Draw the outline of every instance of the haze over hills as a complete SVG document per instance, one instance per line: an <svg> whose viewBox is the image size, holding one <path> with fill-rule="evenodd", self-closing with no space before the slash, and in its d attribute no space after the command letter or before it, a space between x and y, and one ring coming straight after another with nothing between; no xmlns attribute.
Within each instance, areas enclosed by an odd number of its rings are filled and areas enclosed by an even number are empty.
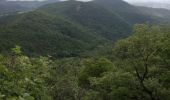
<svg viewBox="0 0 170 100"><path fill-rule="evenodd" d="M156 8L160 8L169 9L170 11L170 3L157 3L151 2L148 2L144 3L133 3L133 5L140 6L149 7Z"/></svg>
<svg viewBox="0 0 170 100"><path fill-rule="evenodd" d="M1 0L0 3L0 15L5 14L17 13L18 12L23 12L37 8L41 6L49 3L53 3L58 1L60 0L55 0L41 1L26 1L22 0L24 1L16 0Z"/></svg>
<svg viewBox="0 0 170 100"><path fill-rule="evenodd" d="M160 0L162 1L158 0L141 0L139 1L135 0L123 0L131 4L139 6L151 7L156 8L164 8L169 9L170 2L166 0ZM35 7L49 3L57 2L58 1L67 1L65 0L7 0L8 1L13 1L18 3L22 5L20 6ZM91 0L77 0L80 1L93 1ZM1 0L1 1L5 1L5 0Z"/></svg>
<svg viewBox="0 0 170 100"><path fill-rule="evenodd" d="M170 1L168 0L124 0L130 3L131 4L138 6L150 7L155 8L159 8L170 9Z"/></svg>
<svg viewBox="0 0 170 100"><path fill-rule="evenodd" d="M154 8L139 6L136 7L141 10L143 13L144 11L144 15L145 14L156 16L163 19L160 21L163 23L169 23L170 21L170 10L161 8Z"/></svg>
<svg viewBox="0 0 170 100"><path fill-rule="evenodd" d="M12 13L16 12L21 11L24 9L23 7L19 5L14 3L6 2L6 0L1 0L0 3L0 15L5 14Z"/></svg>

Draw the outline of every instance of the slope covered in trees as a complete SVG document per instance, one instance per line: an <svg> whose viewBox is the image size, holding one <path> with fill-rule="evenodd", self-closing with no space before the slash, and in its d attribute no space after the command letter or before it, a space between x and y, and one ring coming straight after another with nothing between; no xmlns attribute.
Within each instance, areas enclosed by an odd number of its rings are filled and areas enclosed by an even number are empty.
<svg viewBox="0 0 170 100"><path fill-rule="evenodd" d="M160 18L149 12L144 12L144 9L139 10L138 8L127 3L121 0L95 0L91 2L81 2L70 0L71 1L60 2L46 5L32 11L14 15L0 18L0 37L1 41L6 41L0 43L0 51L4 52L8 52L10 48L17 44L22 46L24 50L23 50L26 54L31 55L51 55L56 57L58 56L62 57L67 56L76 56L87 51L87 52L93 50L99 50L95 47L102 47L111 42L107 41L115 41L122 38L129 36L132 30L133 23L157 23L162 22L167 20L167 18Z"/></svg>
<svg viewBox="0 0 170 100"><path fill-rule="evenodd" d="M158 23L159 17L157 17L153 15L145 13L136 7L132 5L131 5L126 2L122 0L94 0L93 2L98 4L98 5L102 6L111 11L114 11L115 12L128 22L131 24L142 23Z"/></svg>
<svg viewBox="0 0 170 100"><path fill-rule="evenodd" d="M66 18L70 19L70 20L80 24L95 32L99 33L105 38L114 40L120 37L126 37L129 33L131 29L131 26L123 19L115 13L111 12L104 8L95 4L92 2L88 2L86 3L73 1L71 0L72 1L58 3L54 4L47 5L41 8L40 9L46 12L57 15L61 15Z"/></svg>
<svg viewBox="0 0 170 100"><path fill-rule="evenodd" d="M20 45L24 48L24 52L28 53L26 54L37 55L42 54L46 55L61 56L67 56L71 55L73 56L83 51L91 48L101 41L102 41L106 40L99 36L94 33L89 31L80 25L72 22L59 16L55 16L47 14L42 12L36 11L32 12L31 12L24 14L18 15L2 19L1 20L1 24L0 28L1 32L1 43L1 50L4 51L8 50L10 47L16 44Z"/></svg>
<svg viewBox="0 0 170 100"><path fill-rule="evenodd" d="M154 12L158 12L153 9L147 8L138 9L139 7L132 6L120 0L97 0L86 3L85 3L72 0L64 2L56 3L43 6L36 10L25 13L8 16L0 17L0 96L0 100L169 100L170 98L170 46L170 26L162 25L149 25L141 24L135 25L132 31L132 27L134 23L144 23L149 21L151 23L159 23L159 21L166 20L168 17L160 19ZM162 8L158 14L166 14ZM14 48L15 45L21 45ZM112 42L114 42L113 48L112 46ZM143 9L149 9L146 11Z"/></svg>
<svg viewBox="0 0 170 100"><path fill-rule="evenodd" d="M95 4L91 3L86 3L74 1L68 1L66 2L62 2L48 5L38 9L37 10L22 14L18 14L14 16L5 17L1 18L0 23L1 21L0 30L0 35L1 41L6 41L0 43L1 51L6 51L10 48L17 44L23 46L25 54L34 55L40 55L40 54L44 55L65 56L75 56L84 51L94 49L96 46L105 44L107 41L114 40L128 36L131 30L131 26L125 21L121 18L115 14Z"/></svg>
<svg viewBox="0 0 170 100"><path fill-rule="evenodd" d="M8 56L4 55L0 57L0 73L1 77L0 84L0 93L0 99L5 100L20 100L24 99L29 100L170 100L170 87L169 83L170 79L169 75L170 57L170 48L169 44L170 40L170 30L169 26L153 26L147 25L141 24L143 25L136 25L134 28L134 32L132 36L126 39L121 40L116 43L113 49L113 51L108 58L103 57L91 58L69 58L59 59L52 61L47 58L42 57L38 58L30 58L23 55L18 46L12 49L12 53Z"/></svg>

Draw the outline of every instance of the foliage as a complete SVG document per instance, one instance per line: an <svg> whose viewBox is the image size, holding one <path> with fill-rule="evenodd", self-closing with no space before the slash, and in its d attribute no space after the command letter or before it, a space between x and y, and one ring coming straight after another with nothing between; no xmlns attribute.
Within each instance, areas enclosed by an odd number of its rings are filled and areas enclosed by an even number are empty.
<svg viewBox="0 0 170 100"><path fill-rule="evenodd" d="M81 74L80 72L79 81L79 85L85 88L90 88L90 78L95 77L100 77L111 68L112 64L110 61L104 58L102 59L90 59L86 60L85 64L84 65L85 67L83 68Z"/></svg>
<svg viewBox="0 0 170 100"><path fill-rule="evenodd" d="M50 89L50 93L53 97L54 100L77 100L81 97L83 90L79 87L77 82L78 78L79 70L80 70L82 65L81 62L82 62L81 59L77 58L66 58L64 59L60 59L56 60L53 64L53 67L51 69L51 73L50 71L52 78L51 76L48 80L48 82Z"/></svg>
<svg viewBox="0 0 170 100"><path fill-rule="evenodd" d="M170 94L169 79L170 81L169 72L169 66L170 62L169 53L169 31L170 33L169 27L163 25L161 26L154 26L141 24L134 27L134 32L133 36L129 37L129 38L118 41L115 45L112 59L102 58L86 58L82 59L76 58L64 59L56 61L55 65L52 69L53 76L50 81L52 89L51 92L55 100L170 100Z"/></svg>
<svg viewBox="0 0 170 100"><path fill-rule="evenodd" d="M138 98L141 97L145 100L168 100L170 97L168 96L170 92L169 90L170 90L165 84L169 84L165 81L164 80L163 82L164 78L169 79L169 76L164 76L169 73L169 67L168 69L169 63L169 49L168 51L169 45L168 46L169 37L169 33L170 31L168 27L164 26L158 26L140 25L136 25L134 31L134 36L130 37L127 39L119 41L115 47L114 52L115 54L115 58L118 66L121 67L132 74L136 79L136 82L138 82L138 85L133 85L141 88L137 90L140 91L145 94L139 95L137 95ZM166 51L166 56L164 55L163 57L164 51L165 49Z"/></svg>
<svg viewBox="0 0 170 100"><path fill-rule="evenodd" d="M49 55L53 57L73 57L80 56L82 53L94 50L99 46L103 46L110 41L119 39L128 36L131 30L131 26L125 21L116 14L109 11L93 3L86 3L74 1L66 1L68 2L63 2L51 4L43 6L38 9L29 12L6 17L0 18L0 24L1 22L0 29L0 51L4 53L9 52L10 48L17 44L23 47L23 51L26 55L33 56L41 56L39 55L45 56ZM80 7L80 11L75 10Z"/></svg>
<svg viewBox="0 0 170 100"><path fill-rule="evenodd" d="M16 47L12 49L12 54L8 56L5 56L1 55L0 58L0 78L1 76L0 83L0 99L5 100L50 100L50 96L48 95L46 83L45 82L46 80L50 75L48 71L49 71L49 62L48 58L43 57L35 58L30 58L22 54L22 53L19 46L16 46Z"/></svg>
<svg viewBox="0 0 170 100"><path fill-rule="evenodd" d="M170 31L169 26L163 25L158 26L154 25L146 25L142 24L134 26L133 35L116 43L113 49L113 54L108 57L105 53L110 51L105 49L111 49L110 45L110 41L119 39L128 36L131 29L131 24L142 21L156 21L149 16L144 16L134 10L136 8L129 5L124 2L115 0L116 1L107 0L107 2L100 0L88 3L84 3L71 0L70 1L54 4L46 5L37 10L22 14L13 16L4 17L0 19L1 24L0 27L0 49L2 53L0 56L0 99L5 100L170 100L170 84L169 86L170 79ZM47 57L32 57L39 55L52 55L52 57L59 58L52 61ZM13 45L20 44L23 48L23 53L20 46L10 49ZM112 8L110 4L116 3L114 11L110 11ZM129 8L133 11L125 13L124 14L125 8ZM97 52L103 52L105 57L101 57ZM121 9L118 4L123 5ZM89 55L94 55L90 59ZM25 53L31 57L22 54ZM133 19L134 16L137 19Z"/></svg>

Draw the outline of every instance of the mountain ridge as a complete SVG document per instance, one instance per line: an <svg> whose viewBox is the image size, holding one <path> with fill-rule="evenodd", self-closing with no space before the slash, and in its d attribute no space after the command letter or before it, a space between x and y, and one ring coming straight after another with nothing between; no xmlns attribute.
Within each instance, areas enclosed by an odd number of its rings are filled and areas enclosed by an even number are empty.
<svg viewBox="0 0 170 100"><path fill-rule="evenodd" d="M5 52L7 51L15 45L19 45L23 47L24 51L27 55L35 56L40 55L51 55L57 57L78 56L82 53L87 51L91 51L106 44L111 44L119 39L127 37L131 34L133 25L137 23L144 23L148 21L152 23L159 23L159 20L157 20L151 15L144 13L140 13L144 11L138 9L138 8L127 3L119 0L111 1L113 0L107 0L104 5L104 0L85 2L76 1L70 0L72 1L67 1L49 4L42 6L39 8L32 11L0 18L0 37L1 41L6 41L4 42L0 42L0 51ZM121 8L122 5L134 10L130 12L128 11L129 9ZM117 5L112 7L112 4Z"/></svg>

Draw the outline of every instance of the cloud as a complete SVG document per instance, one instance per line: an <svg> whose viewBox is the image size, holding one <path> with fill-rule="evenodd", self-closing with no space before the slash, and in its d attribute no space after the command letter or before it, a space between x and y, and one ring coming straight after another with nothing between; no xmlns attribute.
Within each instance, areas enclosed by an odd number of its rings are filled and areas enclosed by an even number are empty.
<svg viewBox="0 0 170 100"><path fill-rule="evenodd" d="M150 2L163 3L170 3L170 0L125 0L123 1L132 2Z"/></svg>
<svg viewBox="0 0 170 100"><path fill-rule="evenodd" d="M76 0L79 1L85 1L83 2L93 1L91 0ZM62 1L68 1L66 0L59 0Z"/></svg>
<svg viewBox="0 0 170 100"><path fill-rule="evenodd" d="M9 1L49 1L47 0L6 0ZM90 0L76 0L79 1L85 1L83 2L92 1ZM66 0L59 0L62 1L68 1Z"/></svg>
<svg viewBox="0 0 170 100"><path fill-rule="evenodd" d="M135 2L140 2L138 3L143 2L150 2L163 3L170 3L170 0L124 0L124 1L132 3ZM44 0L9 0L12 1L46 1ZM92 1L90 0L76 0L79 1ZM65 0L60 0L63 1L67 1Z"/></svg>
<svg viewBox="0 0 170 100"><path fill-rule="evenodd" d="M9 1L47 1L45 0L6 0Z"/></svg>

